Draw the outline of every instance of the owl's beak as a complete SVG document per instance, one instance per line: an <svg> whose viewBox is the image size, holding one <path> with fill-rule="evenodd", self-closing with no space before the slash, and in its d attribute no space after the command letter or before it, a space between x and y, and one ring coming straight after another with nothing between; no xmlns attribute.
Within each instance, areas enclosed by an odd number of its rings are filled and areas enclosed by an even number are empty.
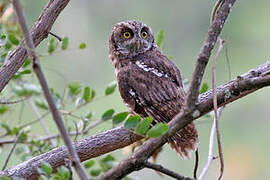
<svg viewBox="0 0 270 180"><path fill-rule="evenodd" d="M139 50L141 45L140 40L137 40L135 46L136 44L136 50L138 51Z"/></svg>

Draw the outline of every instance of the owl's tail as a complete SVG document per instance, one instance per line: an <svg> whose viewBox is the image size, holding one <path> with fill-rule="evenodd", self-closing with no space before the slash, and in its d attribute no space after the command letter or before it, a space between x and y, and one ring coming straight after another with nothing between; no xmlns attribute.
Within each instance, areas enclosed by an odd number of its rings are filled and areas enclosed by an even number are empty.
<svg viewBox="0 0 270 180"><path fill-rule="evenodd" d="M198 144L198 133L196 129L195 125L192 121L191 123L186 126L186 127L182 129L174 136L170 138L168 142L169 142L172 148L176 150L183 159L190 159L193 151L196 151Z"/></svg>

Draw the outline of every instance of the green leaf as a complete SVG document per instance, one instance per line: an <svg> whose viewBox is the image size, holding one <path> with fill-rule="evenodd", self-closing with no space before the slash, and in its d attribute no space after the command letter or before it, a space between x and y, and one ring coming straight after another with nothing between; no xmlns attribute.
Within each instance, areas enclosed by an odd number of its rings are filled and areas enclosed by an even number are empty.
<svg viewBox="0 0 270 180"><path fill-rule="evenodd" d="M61 47L63 50L67 49L69 42L69 41L68 37L64 37L61 42L62 44L61 43Z"/></svg>
<svg viewBox="0 0 270 180"><path fill-rule="evenodd" d="M105 120L103 121L111 119L115 111L113 110L115 109L111 109L107 110L107 111L103 113L102 118L102 120Z"/></svg>
<svg viewBox="0 0 270 180"><path fill-rule="evenodd" d="M93 115L93 114L94 113L90 112L85 116L87 119L91 119Z"/></svg>
<svg viewBox="0 0 270 180"><path fill-rule="evenodd" d="M12 45L8 40L5 45L5 49L8 50L10 50L12 47Z"/></svg>
<svg viewBox="0 0 270 180"><path fill-rule="evenodd" d="M48 175L50 175L53 171L53 169L50 164L44 161L42 161L41 164L41 169Z"/></svg>
<svg viewBox="0 0 270 180"><path fill-rule="evenodd" d="M130 113L126 112L122 112L117 114L113 117L113 124L118 124L124 121L128 115Z"/></svg>
<svg viewBox="0 0 270 180"><path fill-rule="evenodd" d="M79 46L80 49L85 49L86 48L86 44L85 43L81 43Z"/></svg>
<svg viewBox="0 0 270 180"><path fill-rule="evenodd" d="M71 82L73 83L69 83L68 86L70 93L75 96L79 94L80 94L81 90L82 91L81 87L82 88L81 84L78 82Z"/></svg>
<svg viewBox="0 0 270 180"><path fill-rule="evenodd" d="M204 92L208 91L209 87L207 83L203 83L200 90L200 94L204 93Z"/></svg>
<svg viewBox="0 0 270 180"><path fill-rule="evenodd" d="M135 133L139 134L143 134L141 135L145 134L150 127L152 122L153 122L153 118L151 117L147 117L145 118L137 125L135 129Z"/></svg>
<svg viewBox="0 0 270 180"><path fill-rule="evenodd" d="M117 86L117 82L115 81L114 81L110 83L107 87L105 91L105 95L109 95L113 93L115 90Z"/></svg>
<svg viewBox="0 0 270 180"><path fill-rule="evenodd" d="M29 83L25 83L21 86L14 86L14 91L17 96L26 96L39 95L41 92L40 86L39 88L37 85Z"/></svg>
<svg viewBox="0 0 270 180"><path fill-rule="evenodd" d="M15 45L19 45L20 42L19 41L13 34L8 34L8 39L11 43Z"/></svg>
<svg viewBox="0 0 270 180"><path fill-rule="evenodd" d="M70 173L69 169L64 166L59 166L61 167L57 168L57 173L62 177L64 178L62 179L68 180L70 177Z"/></svg>
<svg viewBox="0 0 270 180"><path fill-rule="evenodd" d="M140 116L136 115L137 116L132 116L127 119L124 124L124 127L127 129L132 129L136 127L140 120Z"/></svg>
<svg viewBox="0 0 270 180"><path fill-rule="evenodd" d="M25 69L27 70L19 71L16 73L15 74L13 77L15 79L17 79L21 77L22 75L26 74L30 74L33 72L29 69Z"/></svg>
<svg viewBox="0 0 270 180"><path fill-rule="evenodd" d="M0 108L0 115L4 115L3 114L9 111L9 107L5 105L1 105Z"/></svg>
<svg viewBox="0 0 270 180"><path fill-rule="evenodd" d="M108 155L104 158L99 161L99 163L103 171L105 171L105 172L112 168L115 164L115 158L111 155L110 154Z"/></svg>
<svg viewBox="0 0 270 180"><path fill-rule="evenodd" d="M1 34L0 39L0 47L5 46L7 42L7 38L5 34Z"/></svg>
<svg viewBox="0 0 270 180"><path fill-rule="evenodd" d="M24 68L29 67L27 66L31 64L31 59L29 58L27 58L22 67Z"/></svg>
<svg viewBox="0 0 270 180"><path fill-rule="evenodd" d="M164 36L164 30L160 30L158 34L156 36L156 43L159 48L161 48L163 42Z"/></svg>
<svg viewBox="0 0 270 180"><path fill-rule="evenodd" d="M165 134L169 129L169 128L168 124L164 123L159 123L157 124L153 127L147 132L147 136L153 138L159 137Z"/></svg>
<svg viewBox="0 0 270 180"><path fill-rule="evenodd" d="M43 100L38 99L34 101L36 106L40 108L40 109L47 110L48 110L48 106L46 102Z"/></svg>
<svg viewBox="0 0 270 180"><path fill-rule="evenodd" d="M1 178L1 180L10 180L12 179L7 176L3 175Z"/></svg>
<svg viewBox="0 0 270 180"><path fill-rule="evenodd" d="M48 53L50 54L54 52L56 47L55 44L55 40L56 39L52 38L49 40L48 47Z"/></svg>
<svg viewBox="0 0 270 180"><path fill-rule="evenodd" d="M95 165L95 161L94 160L90 160L88 161L85 163L84 164L85 169L86 168L90 168Z"/></svg>
<svg viewBox="0 0 270 180"><path fill-rule="evenodd" d="M91 176L97 176L101 173L101 169L94 169L90 171Z"/></svg>
<svg viewBox="0 0 270 180"><path fill-rule="evenodd" d="M86 101L84 102L89 102L92 98L91 99L90 87L88 86L84 88L83 99Z"/></svg>

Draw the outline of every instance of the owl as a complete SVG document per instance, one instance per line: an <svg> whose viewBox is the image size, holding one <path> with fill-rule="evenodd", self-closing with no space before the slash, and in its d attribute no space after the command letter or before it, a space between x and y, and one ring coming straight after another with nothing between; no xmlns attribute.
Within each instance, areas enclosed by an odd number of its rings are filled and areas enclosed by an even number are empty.
<svg viewBox="0 0 270 180"><path fill-rule="evenodd" d="M180 72L176 65L165 56L156 45L154 37L150 27L143 23L135 20L117 23L113 28L109 38L109 56L115 68L120 95L132 114L137 114L142 117L146 117L150 116L154 118L154 123L168 123L175 115L179 113L184 104L185 98L185 93L181 77ZM198 134L193 122L192 122L178 132L175 136L171 137L168 141L173 149L177 151L183 159L189 159L193 151L197 149L198 139Z"/></svg>

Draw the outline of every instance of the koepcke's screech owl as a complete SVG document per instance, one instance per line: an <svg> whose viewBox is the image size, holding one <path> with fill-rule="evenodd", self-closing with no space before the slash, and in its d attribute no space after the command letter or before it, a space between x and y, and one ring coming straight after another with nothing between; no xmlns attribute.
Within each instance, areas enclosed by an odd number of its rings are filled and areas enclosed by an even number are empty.
<svg viewBox="0 0 270 180"><path fill-rule="evenodd" d="M129 20L131 21L121 22L115 25L110 35L109 40L110 58L115 67L120 94L126 104L132 113L137 114L143 117L152 116L155 123L160 122L169 122L183 107L185 96L180 72L176 65L165 56L156 45L155 40L150 27L143 23L135 20ZM198 139L198 134L193 122L182 129L174 136L168 140L172 148L178 152L182 158L186 159L191 157L191 152L197 149Z"/></svg>

